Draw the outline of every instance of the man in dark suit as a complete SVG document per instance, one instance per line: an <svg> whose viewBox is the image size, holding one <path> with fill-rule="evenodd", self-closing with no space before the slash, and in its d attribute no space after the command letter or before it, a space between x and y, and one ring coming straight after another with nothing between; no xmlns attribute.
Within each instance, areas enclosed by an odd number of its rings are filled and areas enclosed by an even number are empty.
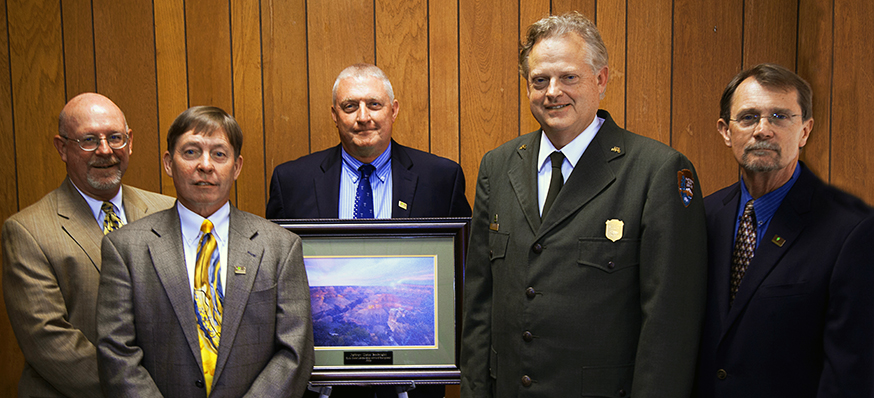
<svg viewBox="0 0 874 398"><path fill-rule="evenodd" d="M813 126L811 87L796 74L778 65L762 64L741 72L729 83L722 96L718 130L741 167L740 181L705 198L707 216L709 280L705 323L701 346L696 388L698 397L793 397L874 397L874 221L870 208L860 200L820 181L799 159L800 150L806 143Z"/></svg>
<svg viewBox="0 0 874 398"><path fill-rule="evenodd" d="M705 293L705 231L703 205L693 166L682 154L659 142L630 133L616 125L608 113L597 108L608 81L607 51L594 24L578 13L544 18L531 26L520 54L520 71L526 80L531 110L542 129L515 139L486 154L480 165L465 279L461 371L461 397L555 397L586 396L613 397L684 397L691 393Z"/></svg>
<svg viewBox="0 0 874 398"><path fill-rule="evenodd" d="M398 114L399 106L387 77L377 66L366 64L355 64L343 70L334 82L331 115L337 127L341 143L337 146L276 166L272 177L266 215L270 219L339 218L408 218L431 217L470 217L471 210L464 194L465 182L462 168L453 161L400 145L391 139L392 125ZM359 168L374 165L373 175L368 177L372 192L373 212L369 215L356 215L354 210L360 180L364 179Z"/></svg>
<svg viewBox="0 0 874 398"><path fill-rule="evenodd" d="M103 267L97 301L98 363L101 385L106 396L243 397L302 396L312 368L314 358L309 293L299 237L267 220L236 209L229 202L230 191L242 168L242 135L235 119L216 107L194 107L179 115L168 132L168 150L163 157L164 170L172 177L179 198L175 207L142 219L105 237L102 246Z"/></svg>
<svg viewBox="0 0 874 398"><path fill-rule="evenodd" d="M54 145L66 165L67 177L57 189L5 221L2 232L3 264L3 293L11 324L26 361L18 387L18 396L61 397L101 397L97 370L95 308L101 264L99 243L105 232L149 214L172 206L172 198L121 184L132 149L132 133L121 110L109 98L93 93L84 93L73 98L66 105L59 116L59 134L54 137Z"/></svg>

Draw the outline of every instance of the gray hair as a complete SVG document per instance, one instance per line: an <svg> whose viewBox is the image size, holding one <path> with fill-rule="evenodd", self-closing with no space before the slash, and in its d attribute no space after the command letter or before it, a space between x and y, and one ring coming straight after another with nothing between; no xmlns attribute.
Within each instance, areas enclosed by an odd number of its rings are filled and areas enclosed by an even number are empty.
<svg viewBox="0 0 874 398"><path fill-rule="evenodd" d="M529 71L528 60L529 53L535 44L543 39L551 37L562 36L568 33L576 33L583 39L587 47L587 61L595 75L608 64L608 55L606 47L595 24L590 20L578 12L574 11L558 16L552 16L546 17L532 24L528 29L525 42L520 44L519 65L521 75L527 80Z"/></svg>
<svg viewBox="0 0 874 398"><path fill-rule="evenodd" d="M394 96L392 86L388 78L380 68L372 64L358 63L345 68L337 77L333 85L332 94L332 102L337 103L337 92L340 81L349 78L354 78L358 79L367 78L375 78L382 81L390 102L394 102Z"/></svg>

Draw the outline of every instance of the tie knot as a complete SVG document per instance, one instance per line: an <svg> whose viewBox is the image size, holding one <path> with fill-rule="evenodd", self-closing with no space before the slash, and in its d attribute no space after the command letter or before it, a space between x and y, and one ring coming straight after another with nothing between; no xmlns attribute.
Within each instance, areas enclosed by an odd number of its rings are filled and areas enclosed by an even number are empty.
<svg viewBox="0 0 874 398"><path fill-rule="evenodd" d="M107 201L105 201L102 203L101 210L105 213L114 213L114 209L113 204Z"/></svg>
<svg viewBox="0 0 874 398"><path fill-rule="evenodd" d="M213 228L213 224L207 219L205 219L202 224L200 230L205 234L211 233L211 232Z"/></svg>
<svg viewBox="0 0 874 398"><path fill-rule="evenodd" d="M555 168L561 168L563 161L565 157L560 151L554 151L554 152L550 154L550 158L552 167Z"/></svg>
<svg viewBox="0 0 874 398"><path fill-rule="evenodd" d="M357 169L360 171L362 178L367 179L369 179L372 174L375 170L375 167L371 164L363 164Z"/></svg>
<svg viewBox="0 0 874 398"><path fill-rule="evenodd" d="M755 199L750 199L746 204L744 210L744 216L754 214L754 203Z"/></svg>

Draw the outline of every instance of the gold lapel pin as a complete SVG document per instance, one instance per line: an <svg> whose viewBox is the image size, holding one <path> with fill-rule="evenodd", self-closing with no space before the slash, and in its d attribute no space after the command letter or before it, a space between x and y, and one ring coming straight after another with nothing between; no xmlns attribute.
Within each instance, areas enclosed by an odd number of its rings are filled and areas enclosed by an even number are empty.
<svg viewBox="0 0 874 398"><path fill-rule="evenodd" d="M786 241L786 240L778 235L776 235L772 238L771 242L775 244L779 247L782 247Z"/></svg>
<svg viewBox="0 0 874 398"><path fill-rule="evenodd" d="M617 146L615 146L611 148L611 150L612 152L621 153L621 149Z"/></svg>
<svg viewBox="0 0 874 398"><path fill-rule="evenodd" d="M244 266L235 266L234 269L234 273L237 275L245 275L246 273L246 267Z"/></svg>
<svg viewBox="0 0 874 398"><path fill-rule="evenodd" d="M524 144L520 146L519 149L520 150L525 150L527 149L527 145Z"/></svg>
<svg viewBox="0 0 874 398"><path fill-rule="evenodd" d="M399 201L398 204L401 209L407 210L408 206L407 203L403 202L404 201Z"/></svg>

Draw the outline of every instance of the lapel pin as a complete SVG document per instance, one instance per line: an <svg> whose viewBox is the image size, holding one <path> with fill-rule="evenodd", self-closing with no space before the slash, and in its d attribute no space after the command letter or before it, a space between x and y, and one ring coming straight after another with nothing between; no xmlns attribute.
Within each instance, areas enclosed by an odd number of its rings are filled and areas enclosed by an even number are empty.
<svg viewBox="0 0 874 398"><path fill-rule="evenodd" d="M786 241L784 241L786 240L778 235L775 235L772 239L771 241L779 247L782 247Z"/></svg>
<svg viewBox="0 0 874 398"><path fill-rule="evenodd" d="M495 213L494 222L490 224L489 228L494 231L498 231L499 227L498 220L498 215L496 214Z"/></svg>
<svg viewBox="0 0 874 398"><path fill-rule="evenodd" d="M620 147L616 146L612 147L611 150L612 152L621 153L621 151Z"/></svg>
<svg viewBox="0 0 874 398"><path fill-rule="evenodd" d="M404 201L399 201L398 204L401 209L406 210L407 210L408 206L407 203L403 202Z"/></svg>
<svg viewBox="0 0 874 398"><path fill-rule="evenodd" d="M244 266L235 266L234 269L234 273L237 275L245 275L246 273L246 267Z"/></svg>
<svg viewBox="0 0 874 398"><path fill-rule="evenodd" d="M527 145L524 144L520 146L519 149L520 150L525 150L527 149Z"/></svg>

